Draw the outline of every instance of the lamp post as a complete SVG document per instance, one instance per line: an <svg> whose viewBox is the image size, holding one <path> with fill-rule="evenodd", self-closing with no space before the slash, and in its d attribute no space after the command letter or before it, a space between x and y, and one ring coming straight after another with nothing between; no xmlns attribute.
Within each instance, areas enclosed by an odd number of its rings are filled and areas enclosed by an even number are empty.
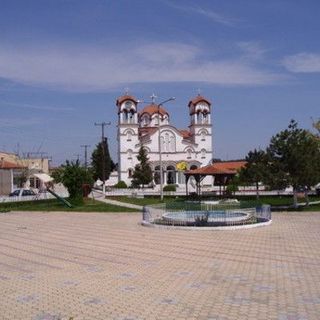
<svg viewBox="0 0 320 320"><path fill-rule="evenodd" d="M160 197L162 202L163 200L163 174L162 163L161 144L161 140L160 138L161 134L160 115L160 107L166 103L170 101L176 100L175 99L175 97L172 97L166 100L165 100L158 104L157 109L158 107L158 139L159 157L160 175Z"/></svg>

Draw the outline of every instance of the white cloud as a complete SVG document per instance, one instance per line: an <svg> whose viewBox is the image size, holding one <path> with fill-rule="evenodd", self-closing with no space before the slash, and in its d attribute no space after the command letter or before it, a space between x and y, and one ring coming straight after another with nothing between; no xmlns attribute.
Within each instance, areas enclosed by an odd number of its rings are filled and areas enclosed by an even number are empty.
<svg viewBox="0 0 320 320"><path fill-rule="evenodd" d="M299 53L299 54L288 56L283 59L283 64L287 69L288 70L295 73L311 73L320 72L320 54L308 53Z"/></svg>
<svg viewBox="0 0 320 320"><path fill-rule="evenodd" d="M68 90L83 91L101 91L125 86L130 84L139 83L174 82L203 82L222 85L259 85L276 83L285 79L282 75L262 69L252 61L241 59L241 54L237 59L231 58L211 60L205 57L206 49L202 50L199 46L175 43L158 43L154 44L138 45L118 48L94 47L63 45L52 47L27 47L11 48L0 47L0 77L20 83Z"/></svg>
<svg viewBox="0 0 320 320"><path fill-rule="evenodd" d="M211 10L207 8L200 7L199 5L194 6L182 5L178 5L174 3L170 2L167 4L174 8L183 11L188 12L192 14L197 14L201 15L210 19L216 23L228 26L232 26L236 23L235 19L232 19L215 11Z"/></svg>
<svg viewBox="0 0 320 320"><path fill-rule="evenodd" d="M262 47L260 43L258 42L253 41L250 41L246 42L238 42L237 44L238 48L242 51L245 58L253 59L255 60L259 60L263 59L265 55L268 50Z"/></svg>

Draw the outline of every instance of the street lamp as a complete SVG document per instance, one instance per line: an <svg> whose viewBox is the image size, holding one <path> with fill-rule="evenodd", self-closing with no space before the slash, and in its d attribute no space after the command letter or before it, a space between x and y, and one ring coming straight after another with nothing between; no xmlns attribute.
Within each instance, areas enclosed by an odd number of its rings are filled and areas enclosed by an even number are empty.
<svg viewBox="0 0 320 320"><path fill-rule="evenodd" d="M161 145L161 141L160 137L161 135L160 116L160 107L166 103L170 101L176 100L175 99L175 97L172 97L166 100L165 100L158 104L157 109L158 107L158 140L159 156L160 174L160 197L162 202L163 200L163 173L162 162Z"/></svg>

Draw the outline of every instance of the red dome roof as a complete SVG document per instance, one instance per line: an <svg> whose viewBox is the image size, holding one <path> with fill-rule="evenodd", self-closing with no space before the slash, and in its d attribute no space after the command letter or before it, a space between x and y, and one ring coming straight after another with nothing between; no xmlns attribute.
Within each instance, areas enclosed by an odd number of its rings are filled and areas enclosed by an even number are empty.
<svg viewBox="0 0 320 320"><path fill-rule="evenodd" d="M140 115L144 115L142 114L147 113L150 115L156 114L160 113L162 116L167 115L169 115L167 111L162 107L159 108L158 105L154 104L151 104L147 106L140 112Z"/></svg>
<svg viewBox="0 0 320 320"><path fill-rule="evenodd" d="M207 99L200 95L198 95L198 96L189 101L188 107L189 105L189 111L190 115L194 114L195 112L195 107L198 103L203 102L207 103L209 105L209 109L211 105L211 102Z"/></svg>
<svg viewBox="0 0 320 320"><path fill-rule="evenodd" d="M204 101L205 102L210 106L211 104L211 102L207 99L204 97L200 95L197 96L191 100L190 100L188 105L189 105L190 108L190 105L195 105L200 102Z"/></svg>
<svg viewBox="0 0 320 320"><path fill-rule="evenodd" d="M119 106L125 101L128 100L132 101L136 104L138 103L137 99L134 97L130 95L122 95L124 96L120 96L116 101L116 105Z"/></svg>

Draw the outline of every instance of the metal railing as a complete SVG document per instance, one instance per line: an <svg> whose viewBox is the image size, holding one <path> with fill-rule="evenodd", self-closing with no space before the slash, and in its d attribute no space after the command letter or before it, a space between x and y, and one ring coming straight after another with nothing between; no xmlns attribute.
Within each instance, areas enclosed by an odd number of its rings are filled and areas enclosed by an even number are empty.
<svg viewBox="0 0 320 320"><path fill-rule="evenodd" d="M241 208L239 204L223 204L217 205L199 202L185 202L181 204L173 203L161 204L146 206L143 208L142 219L144 224L151 224L172 226L207 227L233 226L254 224L271 221L271 211L269 205L265 205L255 208Z"/></svg>

